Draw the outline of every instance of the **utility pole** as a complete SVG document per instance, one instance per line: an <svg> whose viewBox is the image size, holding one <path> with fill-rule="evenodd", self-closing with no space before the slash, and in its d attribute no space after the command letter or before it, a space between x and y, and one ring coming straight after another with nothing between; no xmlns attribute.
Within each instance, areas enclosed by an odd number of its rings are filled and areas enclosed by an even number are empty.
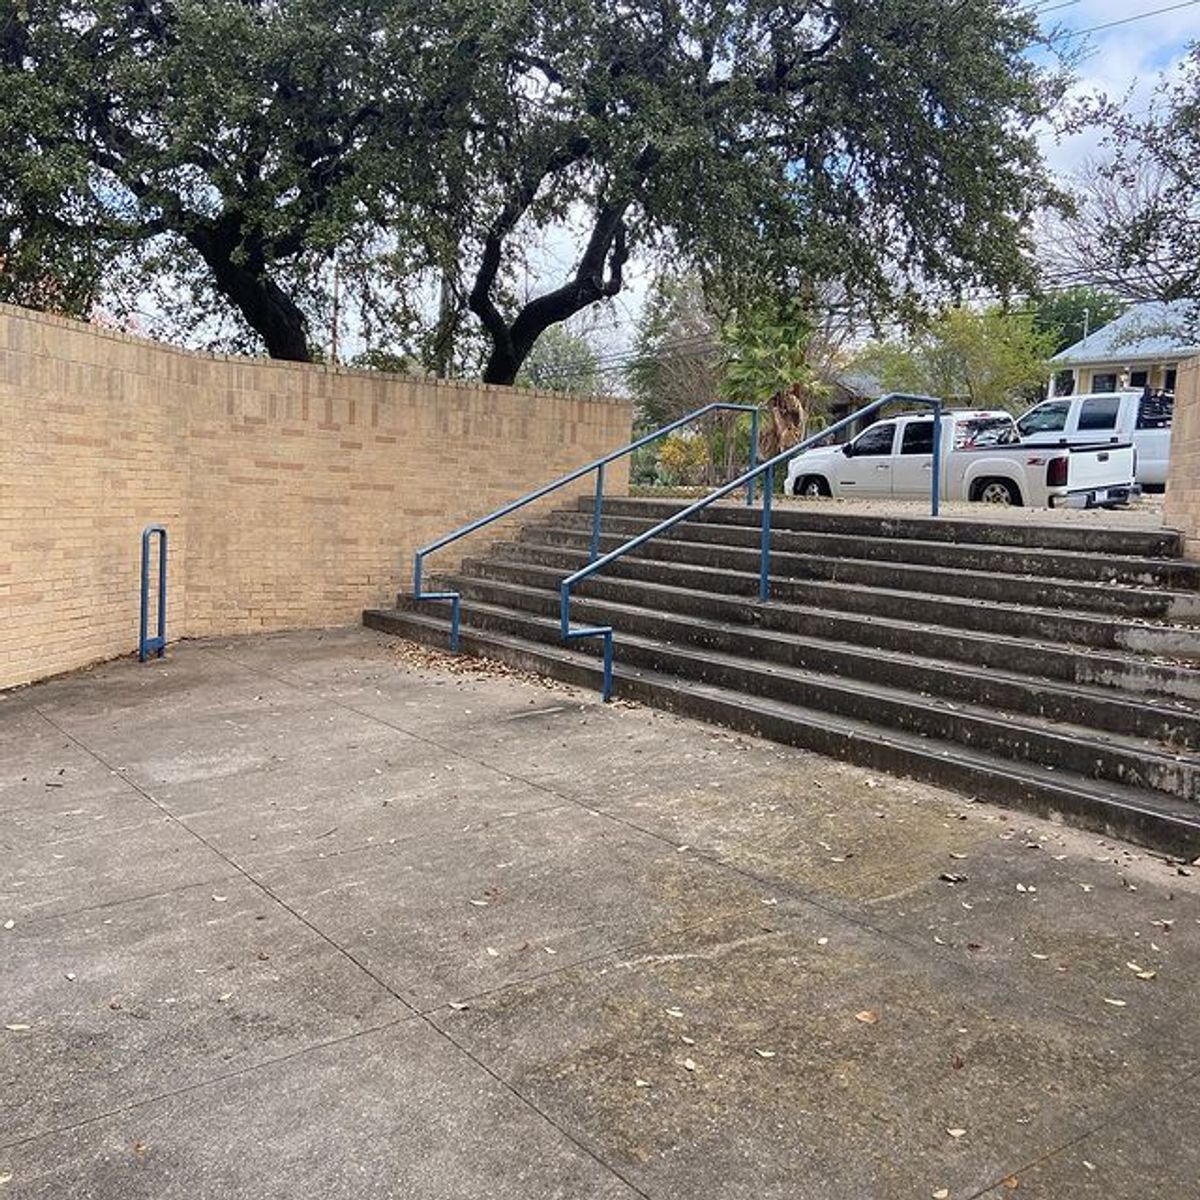
<svg viewBox="0 0 1200 1200"><path fill-rule="evenodd" d="M1083 338L1085 339L1089 336L1090 316L1090 308L1086 306L1083 310Z"/></svg>
<svg viewBox="0 0 1200 1200"><path fill-rule="evenodd" d="M333 260L331 335L330 340L330 361L332 365L338 365L339 347L339 282L338 261L335 254Z"/></svg>

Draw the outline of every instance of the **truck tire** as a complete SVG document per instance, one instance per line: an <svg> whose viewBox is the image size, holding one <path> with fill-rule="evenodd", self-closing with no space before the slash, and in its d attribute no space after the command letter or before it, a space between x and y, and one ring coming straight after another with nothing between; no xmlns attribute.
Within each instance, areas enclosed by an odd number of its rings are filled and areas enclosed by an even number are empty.
<svg viewBox="0 0 1200 1200"><path fill-rule="evenodd" d="M1006 506L1022 506L1023 501L1018 486L1011 481L1001 478L984 478L974 485L972 499L978 502Z"/></svg>
<svg viewBox="0 0 1200 1200"><path fill-rule="evenodd" d="M808 475L800 478L794 486L794 495L810 498L825 497L831 496L831 489L826 479L818 475Z"/></svg>

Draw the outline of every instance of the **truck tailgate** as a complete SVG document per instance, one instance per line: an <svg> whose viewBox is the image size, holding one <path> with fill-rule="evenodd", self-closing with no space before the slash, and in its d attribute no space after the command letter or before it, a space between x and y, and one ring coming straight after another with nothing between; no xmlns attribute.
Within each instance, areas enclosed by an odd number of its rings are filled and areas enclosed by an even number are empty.
<svg viewBox="0 0 1200 1200"><path fill-rule="evenodd" d="M1058 448L1057 453L1067 453L1069 458L1067 490L1072 493L1133 484L1136 460L1134 447L1130 444L1118 445L1105 444L1094 446L1074 446Z"/></svg>

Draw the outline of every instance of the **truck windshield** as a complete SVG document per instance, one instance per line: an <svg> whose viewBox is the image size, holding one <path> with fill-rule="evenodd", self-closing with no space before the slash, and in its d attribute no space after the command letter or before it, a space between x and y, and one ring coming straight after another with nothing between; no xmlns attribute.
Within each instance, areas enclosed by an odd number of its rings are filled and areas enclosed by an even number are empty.
<svg viewBox="0 0 1200 1200"><path fill-rule="evenodd" d="M955 449L981 448L1015 444L1020 440L1012 418L1004 417L971 418L957 422L955 429Z"/></svg>

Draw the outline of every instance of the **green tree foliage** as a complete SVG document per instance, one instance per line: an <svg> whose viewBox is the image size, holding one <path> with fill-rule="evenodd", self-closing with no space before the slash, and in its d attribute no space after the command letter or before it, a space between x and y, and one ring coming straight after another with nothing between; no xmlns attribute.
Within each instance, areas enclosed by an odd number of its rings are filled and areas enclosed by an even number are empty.
<svg viewBox="0 0 1200 1200"><path fill-rule="evenodd" d="M719 387L724 355L720 337L720 323L707 298L699 276L693 273L684 276L662 275L655 280L641 311L635 335L633 359L626 371L626 380L635 401L639 425L654 429L719 399Z"/></svg>
<svg viewBox="0 0 1200 1200"><path fill-rule="evenodd" d="M1033 313L1010 313L999 306L980 311L963 308L948 308L909 339L875 344L865 349L858 358L861 366L877 375L886 391L922 393L983 408L1023 407L1031 391L1046 380L1050 373L1048 358L1054 344L1053 333L1035 330Z"/></svg>
<svg viewBox="0 0 1200 1200"><path fill-rule="evenodd" d="M406 176L389 161L388 149L402 138L410 43L393 21L395 5L337 0L291 0L272 4L217 0L69 0L44 3L0 0L0 252L0 289L17 297L41 285L42 255L80 307L99 270L121 262L134 268L122 282L135 289L148 276L167 275L184 304L182 316L203 322L210 314L206 294L236 311L272 357L299 359L311 357L304 310L318 265L340 246L348 261L397 210L396 184ZM450 68L433 57L422 63L422 92L429 95ZM75 260L83 266L77 273L62 268Z"/></svg>
<svg viewBox="0 0 1200 1200"><path fill-rule="evenodd" d="M1035 332L1048 334L1052 337L1049 354L1055 354L1078 342L1089 332L1094 332L1120 315L1126 307L1119 297L1103 289L1082 285L1040 296L1034 303L1033 328Z"/></svg>
<svg viewBox="0 0 1200 1200"><path fill-rule="evenodd" d="M219 296L275 356L307 358L306 314L323 301L319 267L336 248L345 279L374 289L378 312L436 365L457 361L454 346L470 313L483 333L484 378L511 382L545 330L622 291L629 255L661 256L725 279L738 272L777 294L838 281L851 301L876 314L909 307L929 282L1009 288L1025 280L1028 215L1053 195L1032 133L1059 86L1025 52L1040 37L1035 14L1012 0L740 1L578 0L286 0L0 1L0 251L8 290L79 261L85 281L115 255L136 269L180 275L179 296ZM515 287L531 247L551 228L579 231L572 268L531 295Z"/></svg>
<svg viewBox="0 0 1200 1200"><path fill-rule="evenodd" d="M837 356L828 332L814 314L816 305L812 296L777 299L768 294L754 303L745 302L723 332L729 351L722 378L722 392L728 399L755 404L763 408L759 452L768 458L804 439L811 431L825 423L827 406L834 393L833 378Z"/></svg>
<svg viewBox="0 0 1200 1200"><path fill-rule="evenodd" d="M820 377L810 360L809 346L815 331L815 324L802 301L793 300L777 303L767 296L756 305L742 308L722 331L730 353L723 374L721 391L728 400L764 405L777 395L798 388L814 392L821 387Z"/></svg>
<svg viewBox="0 0 1200 1200"><path fill-rule="evenodd" d="M507 4L490 11L486 52L496 54L512 85L486 97L500 108L473 139L474 165L446 185L444 243L458 245L467 302L490 336L485 378L510 380L544 328L620 291L630 253L667 253L676 266L693 266L720 280L740 271L767 289L837 279L865 306L889 309L911 298L907 288L928 279L1007 286L1024 276L1023 221L1050 193L1030 131L1055 91L1024 54L1038 27L1029 12L1004 0L982 0L966 7L946 0L879 0L874 4L779 3L635 0L622 6L599 3ZM582 246L574 270L559 283L520 303L505 287L531 228L571 217L583 229ZM490 89L494 71L484 66L477 87Z"/></svg>
<svg viewBox="0 0 1200 1200"><path fill-rule="evenodd" d="M601 390L601 378L597 356L587 338L560 324L548 329L535 345L524 363L516 381L518 385L546 390L595 395Z"/></svg>

